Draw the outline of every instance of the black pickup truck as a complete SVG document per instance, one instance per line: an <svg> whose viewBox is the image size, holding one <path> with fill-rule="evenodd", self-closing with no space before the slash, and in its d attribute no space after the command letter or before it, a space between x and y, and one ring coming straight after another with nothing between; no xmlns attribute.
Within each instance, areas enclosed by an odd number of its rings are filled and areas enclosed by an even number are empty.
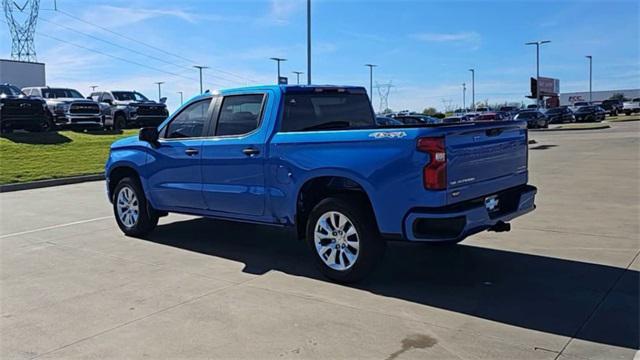
<svg viewBox="0 0 640 360"><path fill-rule="evenodd" d="M20 129L39 132L52 130L52 122L48 112L46 103L40 99L27 96L18 88L10 84L0 84L0 133L9 133L16 129Z"/></svg>

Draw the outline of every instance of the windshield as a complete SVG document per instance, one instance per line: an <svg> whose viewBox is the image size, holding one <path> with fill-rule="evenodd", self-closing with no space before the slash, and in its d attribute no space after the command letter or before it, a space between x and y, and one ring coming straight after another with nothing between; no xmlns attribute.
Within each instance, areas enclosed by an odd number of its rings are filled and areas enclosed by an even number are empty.
<svg viewBox="0 0 640 360"><path fill-rule="evenodd" d="M550 109L546 112L549 114L561 113L566 109L562 108L553 108L551 109Z"/></svg>
<svg viewBox="0 0 640 360"><path fill-rule="evenodd" d="M14 86L10 85L0 85L0 95L12 96L16 96L23 95L23 94L20 89Z"/></svg>
<svg viewBox="0 0 640 360"><path fill-rule="evenodd" d="M62 89L50 88L42 89L42 94L43 98L55 99L56 98L85 98L78 91L71 89Z"/></svg>
<svg viewBox="0 0 640 360"><path fill-rule="evenodd" d="M287 93L284 100L285 105L281 128L282 132L317 130L364 128L372 128L377 126L368 97L365 93L345 93L331 92L309 93Z"/></svg>
<svg viewBox="0 0 640 360"><path fill-rule="evenodd" d="M137 92L129 91L114 91L113 94L116 100L121 101L148 101L148 98L147 98L143 95Z"/></svg>
<svg viewBox="0 0 640 360"><path fill-rule="evenodd" d="M578 112L586 112L593 111L595 110L595 106L583 106L578 109Z"/></svg>

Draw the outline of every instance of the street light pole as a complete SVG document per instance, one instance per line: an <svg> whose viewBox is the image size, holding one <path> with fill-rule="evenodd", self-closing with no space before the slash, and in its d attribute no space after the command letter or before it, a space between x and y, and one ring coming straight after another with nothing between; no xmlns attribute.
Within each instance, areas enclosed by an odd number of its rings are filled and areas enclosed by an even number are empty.
<svg viewBox="0 0 640 360"><path fill-rule="evenodd" d="M592 57L593 56L589 55L585 57L589 59L589 100L590 104L593 100L592 99Z"/></svg>
<svg viewBox="0 0 640 360"><path fill-rule="evenodd" d="M202 73L203 75L203 69L207 69L210 67L204 66L194 65L193 67L199 70L200 86L200 94L204 93L203 92L203 78Z"/></svg>
<svg viewBox="0 0 640 360"><path fill-rule="evenodd" d="M539 51L540 45L547 43L549 43L552 41L545 40L543 41L538 41L525 43L525 45L536 45L536 104L539 108L540 106L540 86L539 77L540 79L539 72Z"/></svg>
<svg viewBox="0 0 640 360"><path fill-rule="evenodd" d="M156 82L154 83L158 85L158 100L160 101L162 97L161 94L161 85L165 83L166 82Z"/></svg>
<svg viewBox="0 0 640 360"><path fill-rule="evenodd" d="M273 57L269 59L277 62L277 82L275 83L279 84L280 80L280 63L288 60L287 59L281 58Z"/></svg>
<svg viewBox="0 0 640 360"><path fill-rule="evenodd" d="M311 75L311 0L307 0L307 85L311 85L312 80Z"/></svg>
<svg viewBox="0 0 640 360"><path fill-rule="evenodd" d="M96 91L94 90L100 86L92 85L94 86L90 86L90 87L93 93L94 92Z"/></svg>
<svg viewBox="0 0 640 360"><path fill-rule="evenodd" d="M369 67L370 77L370 86L369 88L370 100L373 104L373 90L372 92L373 84L373 68L378 66L374 64L365 64L366 67Z"/></svg>
<svg viewBox="0 0 640 360"><path fill-rule="evenodd" d="M291 72L295 74L296 74L297 78L297 85L300 85L300 75L303 74L304 74L304 72L296 71Z"/></svg>
<svg viewBox="0 0 640 360"><path fill-rule="evenodd" d="M475 96L475 69L469 69L472 75L472 103L474 113L476 111Z"/></svg>
<svg viewBox="0 0 640 360"><path fill-rule="evenodd" d="M183 103L183 91L179 91L176 93L180 94L180 100L182 106Z"/></svg>
<svg viewBox="0 0 640 360"><path fill-rule="evenodd" d="M463 113L466 113L466 83L464 83L462 84L463 90Z"/></svg>

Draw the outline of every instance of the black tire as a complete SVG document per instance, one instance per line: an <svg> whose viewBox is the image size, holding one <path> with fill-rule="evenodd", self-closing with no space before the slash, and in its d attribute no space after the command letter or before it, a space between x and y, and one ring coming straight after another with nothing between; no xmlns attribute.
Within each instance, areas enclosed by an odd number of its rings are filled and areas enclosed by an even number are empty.
<svg viewBox="0 0 640 360"><path fill-rule="evenodd" d="M337 195L322 200L314 207L309 216L306 228L306 239L315 261L322 274L331 280L341 283L350 283L358 281L367 276L381 259L385 251L386 243L380 236L372 211L365 200L360 196ZM324 263L316 247L315 234L318 219L330 212L337 212L345 216L355 227L358 244L357 255L354 262L345 270L337 270ZM331 247L326 251L337 252L336 257L343 260L337 260L344 264L348 262L342 254L346 249L339 249L340 245L336 244L336 248ZM342 230L348 234L347 224L344 224ZM348 239L349 235L344 235L344 239ZM328 240L329 245L335 243ZM347 245L347 251L351 252Z"/></svg>
<svg viewBox="0 0 640 360"><path fill-rule="evenodd" d="M142 237L154 230L157 225L159 218L158 214L148 203L138 179L129 177L124 177L116 186L112 196L113 209L115 218L118 225L125 235L135 237ZM120 193L125 188L133 192L137 201L138 215L137 219L131 226L124 223L119 214L119 209L118 198Z"/></svg>
<svg viewBox="0 0 640 360"><path fill-rule="evenodd" d="M113 129L116 130L122 130L126 129L127 125L125 116L121 114L119 114L115 116L113 122Z"/></svg>
<svg viewBox="0 0 640 360"><path fill-rule="evenodd" d="M629 111L625 111L625 115L628 116L629 116L633 113Z"/></svg>
<svg viewBox="0 0 640 360"><path fill-rule="evenodd" d="M45 117L44 121L38 126L33 128L32 131L35 132L49 132L54 130L54 126L52 121L49 117Z"/></svg>

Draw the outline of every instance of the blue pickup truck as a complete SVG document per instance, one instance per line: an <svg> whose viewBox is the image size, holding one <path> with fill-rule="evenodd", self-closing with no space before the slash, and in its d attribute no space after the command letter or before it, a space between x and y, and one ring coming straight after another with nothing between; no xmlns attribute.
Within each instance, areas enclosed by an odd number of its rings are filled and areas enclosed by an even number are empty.
<svg viewBox="0 0 640 360"><path fill-rule="evenodd" d="M364 88L328 86L259 86L208 93L191 99L158 127L141 129L139 136L122 139L112 144L106 168L107 189L117 223L126 236L144 236L155 228L159 218L171 212L287 227L307 242L322 273L336 282L354 282L366 276L382 256L387 240L457 243L470 235L484 230L509 231L508 221L533 210L536 188L528 184L528 135L525 121L499 121L453 124L379 125Z"/></svg>

